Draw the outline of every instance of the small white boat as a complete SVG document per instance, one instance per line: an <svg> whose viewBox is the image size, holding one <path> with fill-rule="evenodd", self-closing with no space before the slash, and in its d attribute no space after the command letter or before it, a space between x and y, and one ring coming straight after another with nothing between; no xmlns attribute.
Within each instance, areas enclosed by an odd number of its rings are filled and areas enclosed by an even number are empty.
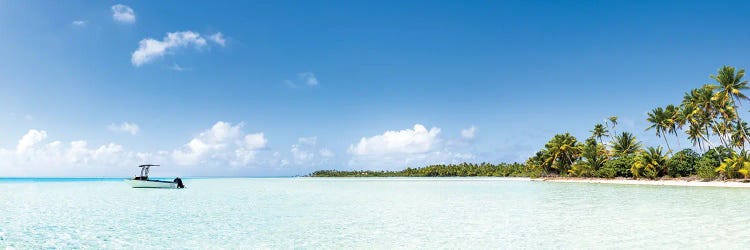
<svg viewBox="0 0 750 250"><path fill-rule="evenodd" d="M151 166L160 166L158 165L152 165L140 165L141 171L140 176L136 176L131 179L127 179L124 181L130 185L134 188L184 188L181 178L176 178L172 181L168 181L158 180L149 179L148 174Z"/></svg>

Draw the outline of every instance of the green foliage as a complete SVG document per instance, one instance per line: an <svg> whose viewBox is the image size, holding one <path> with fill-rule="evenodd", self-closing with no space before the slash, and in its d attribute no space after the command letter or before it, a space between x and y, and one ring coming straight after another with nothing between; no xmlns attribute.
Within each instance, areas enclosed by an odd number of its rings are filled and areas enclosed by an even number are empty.
<svg viewBox="0 0 750 250"><path fill-rule="evenodd" d="M633 134L628 132L624 132L620 135L615 135L612 144L612 150L615 156L622 156L626 155L635 154L641 147L641 143L637 141L637 140Z"/></svg>
<svg viewBox="0 0 750 250"><path fill-rule="evenodd" d="M545 153L544 165L552 168L557 174L566 175L573 164L579 157L581 153L581 149L576 138L568 133L563 134L556 134L545 146L546 155Z"/></svg>
<svg viewBox="0 0 750 250"><path fill-rule="evenodd" d="M317 177L451 177L458 176L462 177L475 176L514 177L539 175L539 173L528 168L526 164L514 163L509 164L505 163L498 164L480 163L482 164L464 163L459 164L441 165L432 165L420 168L409 168L399 171L365 171L355 170L351 171L329 170L321 170L313 172L308 176Z"/></svg>
<svg viewBox="0 0 750 250"><path fill-rule="evenodd" d="M718 174L716 170L720 165L724 159L731 157L732 151L727 148L723 147L717 147L709 150L701 156L696 165L696 172L699 177L705 181L713 180L717 178Z"/></svg>
<svg viewBox="0 0 750 250"><path fill-rule="evenodd" d="M654 129L657 137L664 137L667 147L671 152L667 139L667 133L673 133L675 126L675 119L677 112L675 106L669 105L666 110L660 107L657 107L647 114L648 116L647 120L651 125L645 129L647 130Z"/></svg>
<svg viewBox="0 0 750 250"><path fill-rule="evenodd" d="M718 166L723 160L732 156L733 151L725 147L721 146L717 147L716 147L709 150L703 154L702 158L708 158L716 162L715 165Z"/></svg>
<svg viewBox="0 0 750 250"><path fill-rule="evenodd" d="M617 172L613 165L611 164L606 164L603 167L596 171L595 171L594 175L595 177L604 178L613 178L617 176Z"/></svg>
<svg viewBox="0 0 750 250"><path fill-rule="evenodd" d="M537 152L536 151L535 155L526 160L526 165L530 172L536 174L536 176L542 176L546 175L549 171L549 167L546 163L545 159L547 158L547 154L546 150L541 150Z"/></svg>
<svg viewBox="0 0 750 250"><path fill-rule="evenodd" d="M647 150L640 153L636 156L632 166L631 165L630 171L634 178L646 177L647 178L654 179L660 175L666 167L667 157L663 153L661 147L648 147Z"/></svg>
<svg viewBox="0 0 750 250"><path fill-rule="evenodd" d="M581 155L582 158L578 161L574 163L572 167L568 172L571 176L586 177L591 177L595 176L596 171L600 169L605 164L608 159L606 148L602 145L597 142L593 135L590 139L589 137L582 146Z"/></svg>
<svg viewBox="0 0 750 250"><path fill-rule="evenodd" d="M630 170L634 163L637 155L633 154L625 155L618 157L616 157L608 161L604 166L604 168L608 169L603 171L609 175L608 171L614 172L614 176L625 177L632 177L632 174Z"/></svg>
<svg viewBox="0 0 750 250"><path fill-rule="evenodd" d="M601 142L603 137L608 137L609 131L604 125L600 124L596 124L593 130L589 131L592 133L592 138L594 138L600 142Z"/></svg>
<svg viewBox="0 0 750 250"><path fill-rule="evenodd" d="M579 162L574 163L572 167L568 172L571 176L580 177L591 177L595 176L596 170L591 165L586 163L582 161L577 161Z"/></svg>
<svg viewBox="0 0 750 250"><path fill-rule="evenodd" d="M743 150L742 152L738 153L733 153L731 157L725 158L721 164L716 168L716 172L720 174L720 177L725 178L737 178L741 173L745 179L748 175L750 168L750 164L749 157L747 152Z"/></svg>
<svg viewBox="0 0 750 250"><path fill-rule="evenodd" d="M696 169L698 160L700 159L700 155L691 149L684 149L674 154L667 162L667 175L674 177L685 177L690 176L696 174Z"/></svg>
<svg viewBox="0 0 750 250"><path fill-rule="evenodd" d="M719 165L718 161L714 161L713 159L709 158L699 158L696 164L696 174L704 181L711 181L715 179L718 175L715 170Z"/></svg>

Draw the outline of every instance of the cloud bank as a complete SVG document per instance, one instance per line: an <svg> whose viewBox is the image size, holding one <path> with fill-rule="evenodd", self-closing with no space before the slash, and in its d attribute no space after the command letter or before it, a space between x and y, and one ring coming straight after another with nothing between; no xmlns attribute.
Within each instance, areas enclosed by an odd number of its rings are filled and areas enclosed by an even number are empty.
<svg viewBox="0 0 750 250"><path fill-rule="evenodd" d="M135 165L140 160L144 160L144 155L125 151L121 145L110 143L91 148L87 141L79 140L68 142L54 141L48 142L48 135L46 131L42 130L31 129L17 142L15 150L0 149L0 167L3 171L3 176L46 176L63 175L70 176L71 173L80 175L83 171L91 175L105 175L115 170L111 166Z"/></svg>
<svg viewBox="0 0 750 250"><path fill-rule="evenodd" d="M163 164L158 173L166 175L233 175L252 172L261 174L274 172L298 174L320 168L393 170L442 163L456 163L475 160L477 156L467 151L468 144L451 142L464 140L475 131L472 127L462 130L461 137L453 138L442 138L442 129L416 124L407 129L386 131L380 134L362 137L359 141L348 146L345 155L337 157L333 150L321 144L317 136L297 138L286 152L278 152L269 147L269 141L263 132L244 132L244 123L218 121L203 131L187 138L185 142L170 149L145 152L134 151L114 142L94 145L84 140L75 140L66 142L49 139L48 131L31 129L20 137L13 148L0 148L0 171L5 176L128 176L134 173L133 167L145 163ZM119 124L110 124L108 130L135 135L140 132L136 123L124 122Z"/></svg>

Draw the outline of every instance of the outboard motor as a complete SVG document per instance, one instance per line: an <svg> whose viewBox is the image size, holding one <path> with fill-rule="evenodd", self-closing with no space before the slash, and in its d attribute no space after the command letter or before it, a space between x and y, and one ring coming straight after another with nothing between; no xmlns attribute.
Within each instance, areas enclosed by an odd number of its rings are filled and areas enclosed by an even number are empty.
<svg viewBox="0 0 750 250"><path fill-rule="evenodd" d="M172 181L177 183L177 188L185 188L185 187L181 179L181 178L178 177L176 178Z"/></svg>

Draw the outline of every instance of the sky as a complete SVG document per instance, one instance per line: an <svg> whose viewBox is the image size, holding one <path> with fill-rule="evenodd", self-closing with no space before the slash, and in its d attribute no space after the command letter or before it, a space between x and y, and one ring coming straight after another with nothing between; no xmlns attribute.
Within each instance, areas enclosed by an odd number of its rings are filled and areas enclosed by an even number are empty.
<svg viewBox="0 0 750 250"><path fill-rule="evenodd" d="M750 41L747 1L496 1L152 1L0 1L0 176L129 176L137 173L139 164L151 163L164 165L151 171L157 176L278 176L303 175L318 169L399 169L437 163L525 161L555 134L569 132L583 141L593 126L610 116L619 116L617 131L631 131L647 145L658 145L662 140L646 129L646 113L655 107L679 103L686 91L711 82L710 75L723 65L746 68ZM681 145L689 147L683 136Z"/></svg>

